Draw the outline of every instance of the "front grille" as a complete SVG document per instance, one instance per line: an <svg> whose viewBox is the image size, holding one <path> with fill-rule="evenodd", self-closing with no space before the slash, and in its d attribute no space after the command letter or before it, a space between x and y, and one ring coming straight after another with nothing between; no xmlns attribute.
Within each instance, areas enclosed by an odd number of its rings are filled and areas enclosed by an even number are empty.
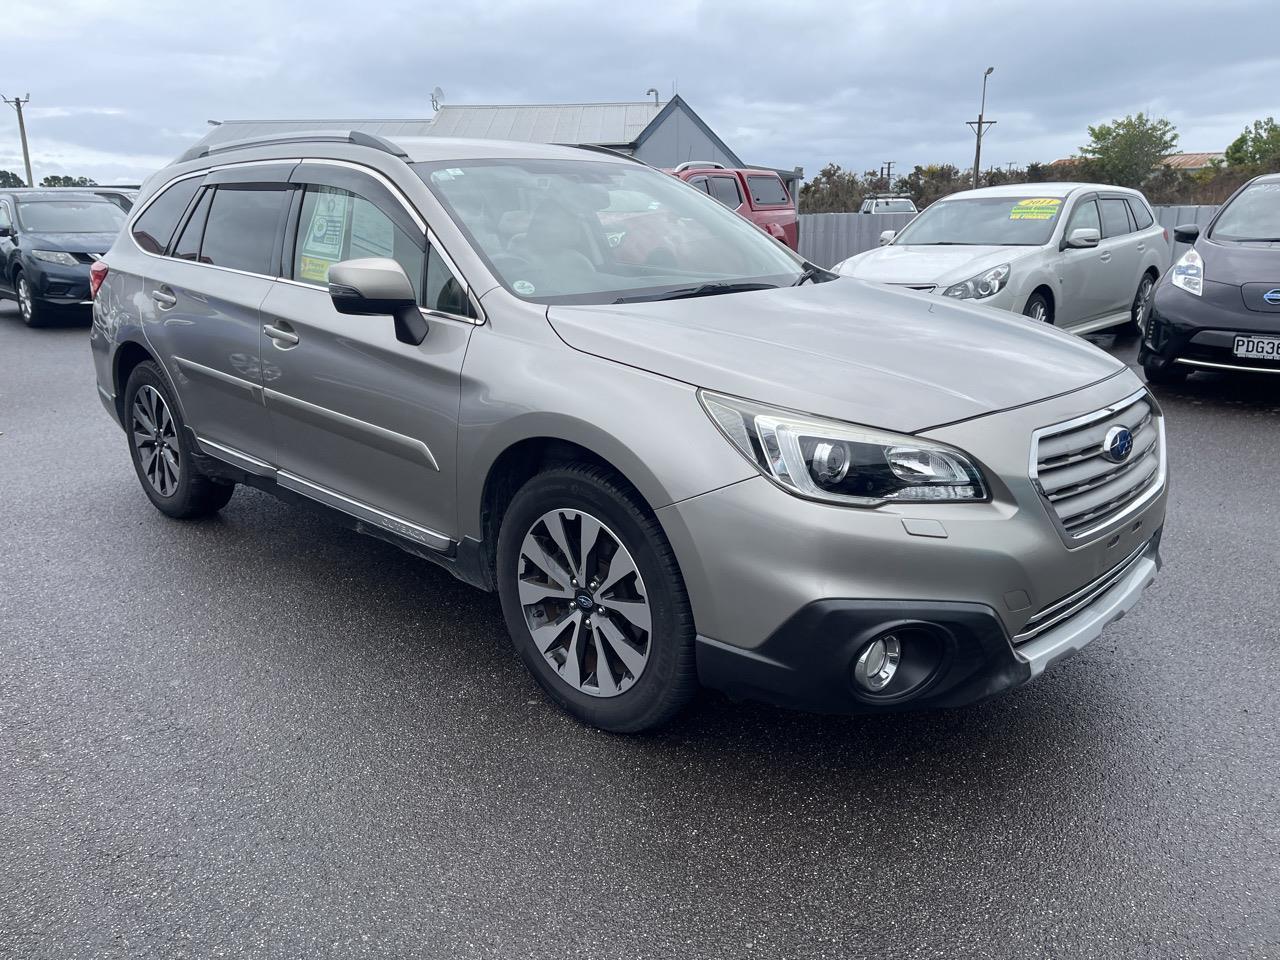
<svg viewBox="0 0 1280 960"><path fill-rule="evenodd" d="M1119 404L1076 419L1037 431L1032 476L1067 535L1074 540L1086 537L1120 517L1154 493L1163 482L1164 464L1163 422L1145 389ZM1132 451L1119 464L1104 456L1104 445L1108 432L1121 425L1132 433Z"/></svg>
<svg viewBox="0 0 1280 960"><path fill-rule="evenodd" d="M1147 549L1148 544L1144 543L1131 554L1104 574L1083 587L1045 607L1032 616L1013 640L1015 646L1030 641L1044 632L1063 623L1082 611L1123 578L1138 561Z"/></svg>
<svg viewBox="0 0 1280 960"><path fill-rule="evenodd" d="M71 254L79 263L86 264L91 264L100 259L100 255L89 253L79 252L75 252Z"/></svg>

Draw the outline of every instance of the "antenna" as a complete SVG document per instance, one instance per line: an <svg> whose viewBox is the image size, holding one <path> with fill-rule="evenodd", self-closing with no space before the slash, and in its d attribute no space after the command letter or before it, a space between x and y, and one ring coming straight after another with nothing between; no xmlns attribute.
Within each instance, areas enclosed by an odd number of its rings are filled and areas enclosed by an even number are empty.
<svg viewBox="0 0 1280 960"><path fill-rule="evenodd" d="M444 96L444 91L438 85L433 88L431 95L431 104L434 112L438 112L441 106Z"/></svg>

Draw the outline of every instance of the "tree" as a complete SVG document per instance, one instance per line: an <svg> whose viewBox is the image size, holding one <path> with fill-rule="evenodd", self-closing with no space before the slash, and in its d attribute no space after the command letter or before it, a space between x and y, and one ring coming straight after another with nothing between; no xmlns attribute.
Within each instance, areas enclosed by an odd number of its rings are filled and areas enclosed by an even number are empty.
<svg viewBox="0 0 1280 960"><path fill-rule="evenodd" d="M1079 150L1083 157L1097 172L1097 177L1104 182L1137 189L1160 165L1163 159L1175 150L1178 140L1176 128L1165 118L1147 118L1142 112L1102 125L1089 127L1090 141Z"/></svg>
<svg viewBox="0 0 1280 960"><path fill-rule="evenodd" d="M80 187L97 186L96 182L90 178L86 177L73 177L62 175L50 175L43 178L39 185L43 187Z"/></svg>
<svg viewBox="0 0 1280 960"><path fill-rule="evenodd" d="M1280 170L1280 127L1272 116L1263 120L1258 120L1244 130L1241 134L1225 151L1226 162L1229 167L1257 166Z"/></svg>
<svg viewBox="0 0 1280 960"><path fill-rule="evenodd" d="M27 183L20 176L7 170L0 170L0 188L25 187Z"/></svg>

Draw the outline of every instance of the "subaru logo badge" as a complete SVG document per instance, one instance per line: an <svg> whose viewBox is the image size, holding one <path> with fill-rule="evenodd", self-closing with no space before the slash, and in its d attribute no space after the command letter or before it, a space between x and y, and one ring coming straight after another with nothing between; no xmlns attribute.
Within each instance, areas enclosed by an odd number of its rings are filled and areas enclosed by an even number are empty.
<svg viewBox="0 0 1280 960"><path fill-rule="evenodd" d="M1263 301L1270 305L1280 305L1280 288L1274 288L1264 293L1262 297Z"/></svg>
<svg viewBox="0 0 1280 960"><path fill-rule="evenodd" d="M1133 448L1133 433L1125 426L1114 426L1106 433L1102 447L1103 456L1108 460L1114 463L1123 463L1130 455Z"/></svg>

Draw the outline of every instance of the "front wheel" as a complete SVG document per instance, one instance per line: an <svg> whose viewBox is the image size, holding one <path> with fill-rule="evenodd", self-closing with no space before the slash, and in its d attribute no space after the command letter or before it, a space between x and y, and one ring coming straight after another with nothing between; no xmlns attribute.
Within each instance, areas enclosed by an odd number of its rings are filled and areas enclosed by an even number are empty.
<svg viewBox="0 0 1280 960"><path fill-rule="evenodd" d="M1035 293L1028 300L1024 308L1023 314L1034 321L1053 324L1053 311L1052 306L1047 297L1041 293Z"/></svg>
<svg viewBox="0 0 1280 960"><path fill-rule="evenodd" d="M19 272L17 276L16 285L17 299L21 318L26 326L31 327L43 326L46 319L47 309L35 296L33 288L23 273Z"/></svg>
<svg viewBox="0 0 1280 960"><path fill-rule="evenodd" d="M678 565L660 525L635 492L608 469L586 465L567 465L538 474L517 492L503 518L498 540L496 577L504 616L518 655L546 692L564 709L582 721L611 732L632 733L652 729L670 720L690 699L697 688L692 613Z"/></svg>

